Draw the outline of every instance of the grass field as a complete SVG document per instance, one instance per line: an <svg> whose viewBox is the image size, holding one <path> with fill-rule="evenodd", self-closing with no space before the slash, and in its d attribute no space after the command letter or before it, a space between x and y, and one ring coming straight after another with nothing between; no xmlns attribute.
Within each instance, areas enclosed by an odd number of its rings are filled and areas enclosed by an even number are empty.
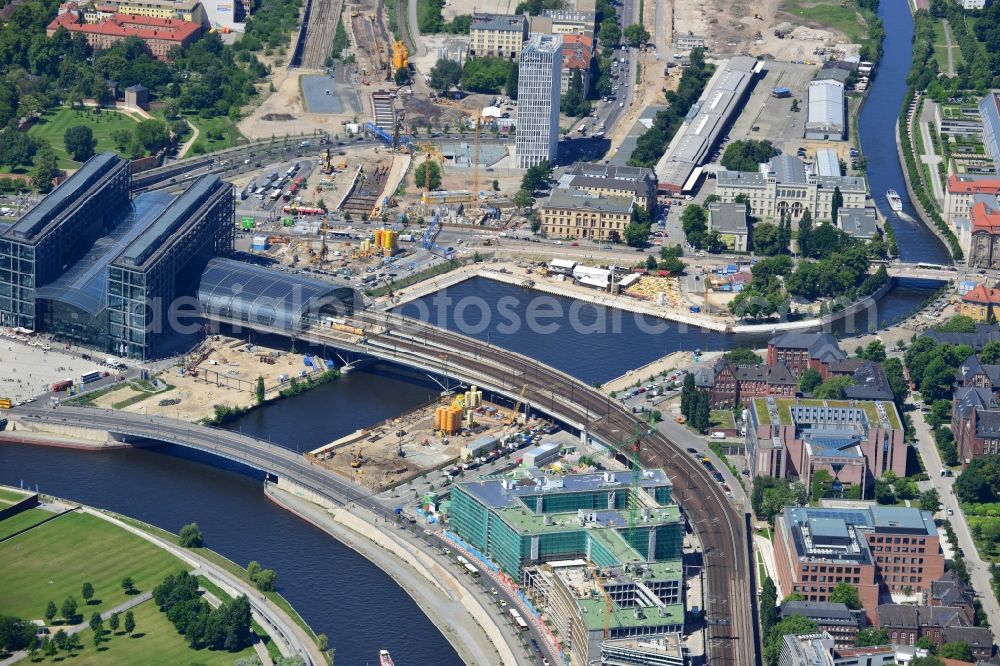
<svg viewBox="0 0 1000 666"><path fill-rule="evenodd" d="M133 608L136 628L131 638L120 629L118 634L113 634L106 628L105 641L98 651L93 645L89 628L81 634L85 647L75 655L68 656L64 653L34 663L48 664L52 663L69 664L76 666L129 666L133 664L141 664L149 666L181 666L199 664L206 666L230 666L238 659L255 653L252 647L238 653L191 649L184 638L157 607L151 599Z"/></svg>
<svg viewBox="0 0 1000 666"><path fill-rule="evenodd" d="M11 517L0 521L0 539L37 524L53 516L53 513L39 509L29 509Z"/></svg>
<svg viewBox="0 0 1000 666"><path fill-rule="evenodd" d="M28 494L12 489L4 488L0 488L0 509L3 506L7 506L15 504L27 498Z"/></svg>
<svg viewBox="0 0 1000 666"><path fill-rule="evenodd" d="M781 5L781 9L815 24L819 24L844 33L852 43L862 43L867 37L867 26L853 4L844 7L839 0L788 0Z"/></svg>
<svg viewBox="0 0 1000 666"><path fill-rule="evenodd" d="M64 134L68 128L77 125L85 125L90 127L97 142L96 149L98 153L116 149L111 134L120 129L134 130L138 122L127 115L110 110L103 110L98 113L91 109L78 109L74 110L64 107L55 110L46 111L41 119L29 129L29 135L49 142L59 161L59 168L78 168L81 163L71 160L65 149Z"/></svg>
<svg viewBox="0 0 1000 666"><path fill-rule="evenodd" d="M41 618L49 599L60 606L65 598L73 595L79 604L78 615L88 617L95 611L102 612L125 601L126 596L119 583L126 576L132 577L138 590L149 591L169 574L187 568L179 559L142 539L96 517L80 513L71 513L0 544L0 613L32 619ZM92 605L84 606L81 591L83 582L91 582L96 592Z"/></svg>
<svg viewBox="0 0 1000 666"><path fill-rule="evenodd" d="M197 154L196 146L201 146L205 153L212 152L233 146L246 141L233 122L227 117L220 117L205 119L193 115L184 117L200 131L199 137L191 149L192 154Z"/></svg>

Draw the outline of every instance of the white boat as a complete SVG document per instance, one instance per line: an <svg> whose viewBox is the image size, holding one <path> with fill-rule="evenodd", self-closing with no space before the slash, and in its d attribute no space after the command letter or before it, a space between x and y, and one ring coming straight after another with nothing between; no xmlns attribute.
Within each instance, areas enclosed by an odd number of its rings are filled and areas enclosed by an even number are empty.
<svg viewBox="0 0 1000 666"><path fill-rule="evenodd" d="M379 653L380 666L394 666L394 662L390 655L389 650L381 649Z"/></svg>
<svg viewBox="0 0 1000 666"><path fill-rule="evenodd" d="M901 212L903 206L901 198L895 190L891 189L886 192L886 197L891 209L896 212Z"/></svg>

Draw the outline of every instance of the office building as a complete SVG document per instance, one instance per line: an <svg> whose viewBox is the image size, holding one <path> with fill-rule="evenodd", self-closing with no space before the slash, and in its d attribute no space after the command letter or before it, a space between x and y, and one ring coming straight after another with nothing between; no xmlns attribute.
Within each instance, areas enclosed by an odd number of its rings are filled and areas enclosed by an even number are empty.
<svg viewBox="0 0 1000 666"><path fill-rule="evenodd" d="M572 34L567 34L563 36L562 57L562 66L560 84L560 94L565 96L575 72L580 72L583 92L585 96L589 89L591 60L593 55L594 41L592 37L586 35Z"/></svg>
<svg viewBox="0 0 1000 666"><path fill-rule="evenodd" d="M770 339L768 343L767 364L785 363L797 378L808 369L817 370L824 379L829 378L831 364L839 363L847 358L847 354L841 350L838 340L830 333L810 333L784 332Z"/></svg>
<svg viewBox="0 0 1000 666"><path fill-rule="evenodd" d="M233 252L235 228L232 185L213 175L203 175L184 192L169 204L155 220L129 243L108 267L108 314L111 349L120 355L132 358L147 358L159 338L169 333L166 326L168 310L179 296L193 294L201 275L211 259Z"/></svg>
<svg viewBox="0 0 1000 666"><path fill-rule="evenodd" d="M704 36L696 35L689 32L688 34L675 35L675 46L678 51L689 51L698 48L706 48L706 41Z"/></svg>
<svg viewBox="0 0 1000 666"><path fill-rule="evenodd" d="M986 0L961 0L961 5L964 10L981 10L985 8L986 4Z"/></svg>
<svg viewBox="0 0 1000 666"><path fill-rule="evenodd" d="M202 34L202 27L199 23L171 18L167 19L141 15L113 14L97 23L87 23L83 14L74 3L69 3L47 27L46 34L51 37L59 28L64 28L72 34L83 34L91 48L102 50L107 49L115 44L130 38L138 38L144 42L154 57L160 60L167 60L172 49L185 47L195 41Z"/></svg>
<svg viewBox="0 0 1000 666"><path fill-rule="evenodd" d="M890 646L878 646L859 648L835 645L835 641L827 631L814 634L794 635L785 635L782 640L778 663L779 666L889 666L897 663L895 650Z"/></svg>
<svg viewBox="0 0 1000 666"><path fill-rule="evenodd" d="M798 381L787 366L781 362L771 365L766 364L736 365L723 357L711 368L704 368L695 372L695 383L697 390L708 393L710 404L713 408L731 408L738 404L744 404L747 399L754 397L776 396L790 398L795 398Z"/></svg>
<svg viewBox="0 0 1000 666"><path fill-rule="evenodd" d="M576 162L568 168L559 182L559 187L563 187L586 191L599 196L633 198L636 206L644 208L651 216L656 205L656 193L657 183L655 173L649 168L581 162Z"/></svg>
<svg viewBox="0 0 1000 666"><path fill-rule="evenodd" d="M983 140L987 155L994 161L997 174L1000 174L1000 94L992 92L983 96L979 103L979 111L983 126Z"/></svg>
<svg viewBox="0 0 1000 666"><path fill-rule="evenodd" d="M775 559L781 596L799 592L808 601L827 601L829 593L842 581L857 588L869 622L877 623L879 598L893 594L917 594L931 589L931 584L944 574L944 558L932 514L918 509L872 505L866 508L849 509L833 508L787 507L778 517L775 527Z"/></svg>
<svg viewBox="0 0 1000 666"><path fill-rule="evenodd" d="M670 634L660 637L616 639L604 641L601 646L601 666L687 666L686 647L681 634Z"/></svg>
<svg viewBox="0 0 1000 666"><path fill-rule="evenodd" d="M734 202L737 196L745 195L750 203L752 216L777 220L783 214L787 214L793 222L797 222L808 208L815 221L831 220L833 194L838 187L843 197L843 208L865 208L867 185L864 177L844 176L818 176L798 158L788 155L779 155L760 165L758 172L745 172L721 170L717 173L717 185L716 192L724 202Z"/></svg>
<svg viewBox="0 0 1000 666"><path fill-rule="evenodd" d="M905 476L907 450L901 420L893 402L884 401L829 401L768 397L750 399L747 411L746 440L748 461L753 475L799 480L810 487L815 473L821 470L828 474L833 492L866 497L874 481L890 470L901 477Z"/></svg>
<svg viewBox="0 0 1000 666"><path fill-rule="evenodd" d="M485 14L476 13L473 17L470 28L469 57L494 57L514 60L520 56L524 42L528 39L528 18L524 15L517 16L511 15Z"/></svg>
<svg viewBox="0 0 1000 666"><path fill-rule="evenodd" d="M520 56L518 87L516 145L517 167L530 168L544 161L553 163L558 155L560 95L560 86L562 62L562 37L557 35L531 35Z"/></svg>
<svg viewBox="0 0 1000 666"><path fill-rule="evenodd" d="M835 149L825 148L816 150L815 169L818 176L837 177L842 176L839 153Z"/></svg>
<svg viewBox="0 0 1000 666"><path fill-rule="evenodd" d="M711 202L708 207L709 218L708 223L708 231L718 231L722 241L730 251L747 253L749 244L749 226L747 218L745 204L737 203Z"/></svg>
<svg viewBox="0 0 1000 666"><path fill-rule="evenodd" d="M964 467L973 459L989 455L1000 454L1000 408L995 387L991 385L985 387L970 383L955 389L951 425L960 461ZM995 376L998 366L982 366L984 370ZM970 363L967 359L959 373L967 369Z"/></svg>
<svg viewBox="0 0 1000 666"><path fill-rule="evenodd" d="M958 221L955 226L958 236L970 266L990 269L1000 267L1000 208L995 199L989 202L987 196L973 202L968 219Z"/></svg>
<svg viewBox="0 0 1000 666"><path fill-rule="evenodd" d="M810 82L808 89L808 103L807 116L804 128L804 137L808 140L825 140L840 141L844 139L846 127L845 114L844 82L828 78Z"/></svg>
<svg viewBox="0 0 1000 666"><path fill-rule="evenodd" d="M877 626L887 632L891 641L899 645L915 645L920 638L929 637L937 647L949 642L967 642L975 659L990 659L993 651L993 638L989 627L974 627L961 608L955 607L927 606L918 606L898 604L882 604L877 607Z"/></svg>
<svg viewBox="0 0 1000 666"><path fill-rule="evenodd" d="M865 626L865 615L863 610L852 610L842 603L810 601L785 601L780 606L779 615L780 619L785 619L793 615L800 615L816 622L820 630L828 633L834 639L836 648L853 647L858 631Z"/></svg>
<svg viewBox="0 0 1000 666"><path fill-rule="evenodd" d="M65 267L80 261L96 241L116 226L122 213L130 208L131 163L109 152L91 158L78 170L0 235L0 325L37 331L42 329L43 321L51 318L51 303L38 295L38 291L51 284L63 275Z"/></svg>
<svg viewBox="0 0 1000 666"><path fill-rule="evenodd" d="M596 17L594 11L584 11L568 9L557 9L555 10L544 10L543 15L551 20L550 32L554 34L569 35L587 36L593 41Z"/></svg>
<svg viewBox="0 0 1000 666"><path fill-rule="evenodd" d="M544 233L550 238L565 238L620 242L624 237L625 227L632 221L635 204L634 198L594 194L584 189L568 188L553 188L550 196L539 205L539 215Z"/></svg>
<svg viewBox="0 0 1000 666"><path fill-rule="evenodd" d="M680 560L684 526L677 505L673 503L670 483L662 469L640 470L636 525L631 530L628 516L633 471L619 471L588 474L556 474L529 467L459 483L453 487L449 521L455 534L498 566L503 573L525 587L538 604L543 605L573 662L585 665L599 657L604 636L606 596L611 606L609 625L611 639L680 633L684 626L683 578Z"/></svg>
<svg viewBox="0 0 1000 666"><path fill-rule="evenodd" d="M881 236L877 224L876 212L874 208L840 208L837 215L837 226L843 231L854 238L865 241L869 241Z"/></svg>
<svg viewBox="0 0 1000 666"><path fill-rule="evenodd" d="M207 25L207 19L205 9L199 0L98 0L92 2L81 2L77 4L83 12L87 21L96 23L116 13L132 16L142 16L163 19L177 19L202 25Z"/></svg>
<svg viewBox="0 0 1000 666"><path fill-rule="evenodd" d="M829 377L844 376L851 377L853 383L844 388L845 399L853 400L894 401L894 396L882 365L871 361L855 358L848 358L829 365Z"/></svg>

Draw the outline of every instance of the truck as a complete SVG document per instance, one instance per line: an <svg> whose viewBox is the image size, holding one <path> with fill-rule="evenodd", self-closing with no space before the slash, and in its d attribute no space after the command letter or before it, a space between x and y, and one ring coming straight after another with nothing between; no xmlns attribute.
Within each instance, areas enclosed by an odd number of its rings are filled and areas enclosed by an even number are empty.
<svg viewBox="0 0 1000 666"><path fill-rule="evenodd" d="M722 440L720 439L725 439L726 437L725 433L720 431L715 431L710 434L711 439Z"/></svg>

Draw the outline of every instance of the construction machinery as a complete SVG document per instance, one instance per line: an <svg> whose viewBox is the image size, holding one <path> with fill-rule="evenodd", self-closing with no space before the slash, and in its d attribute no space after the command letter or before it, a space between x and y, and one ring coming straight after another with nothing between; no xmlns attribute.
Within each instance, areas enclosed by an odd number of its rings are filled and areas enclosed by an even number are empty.
<svg viewBox="0 0 1000 666"><path fill-rule="evenodd" d="M353 447L351 450L352 459L350 464L353 469L361 468L366 461L366 460L362 454L361 449L357 447Z"/></svg>
<svg viewBox="0 0 1000 666"><path fill-rule="evenodd" d="M473 171L473 185L472 189L473 199L471 208L477 213L479 209L479 202L480 194L479 190L480 184L480 174L479 170L481 139L481 117L477 117L475 123L474 145L472 169Z"/></svg>
<svg viewBox="0 0 1000 666"><path fill-rule="evenodd" d="M504 425L516 424L519 411L523 402L527 387L527 384L524 384L521 390L517 401L509 416L509 418L504 421Z"/></svg>
<svg viewBox="0 0 1000 666"><path fill-rule="evenodd" d="M636 424L635 432L630 436L616 443L615 448L623 455L630 457L632 470L628 512L628 542L633 544L640 506L640 489L641 465L640 461L641 439L646 436L653 434L653 430L649 425L640 422Z"/></svg>
<svg viewBox="0 0 1000 666"><path fill-rule="evenodd" d="M402 41L397 41L393 43L392 50L392 60L393 74L400 69L408 69L408 49Z"/></svg>

